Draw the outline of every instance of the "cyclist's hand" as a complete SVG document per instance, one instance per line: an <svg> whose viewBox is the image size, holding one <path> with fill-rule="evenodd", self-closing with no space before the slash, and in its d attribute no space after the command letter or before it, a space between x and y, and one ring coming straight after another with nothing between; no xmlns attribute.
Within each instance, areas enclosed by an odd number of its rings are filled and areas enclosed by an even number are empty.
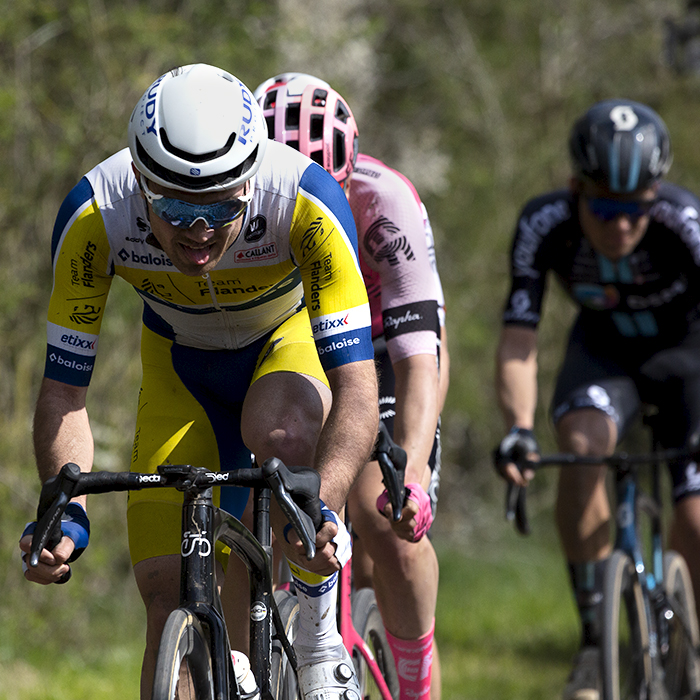
<svg viewBox="0 0 700 700"><path fill-rule="evenodd" d="M493 455L495 468L502 477L518 486L525 487L535 474L532 469L519 470L518 464L524 460L536 461L540 453L539 446L532 430L513 426L494 451Z"/></svg>
<svg viewBox="0 0 700 700"><path fill-rule="evenodd" d="M77 503L68 503L61 517L60 528L57 532L58 544L54 546L49 544L53 549L43 549L39 558L39 563L37 567L29 567L27 558L31 550L32 540L37 525L36 521L27 524L20 540L20 548L22 552L22 566L26 579L43 584L68 582L70 575L70 568L69 563L76 560L85 550L89 543L90 527L90 522L83 506Z"/></svg>
<svg viewBox="0 0 700 700"><path fill-rule="evenodd" d="M411 483L406 485L407 497L401 513L401 518L395 522L392 517L392 509L387 491L383 492L377 500L377 508L389 521L394 531L398 537L409 542L418 542L428 530L433 520L430 498L419 483Z"/></svg>
<svg viewBox="0 0 700 700"><path fill-rule="evenodd" d="M284 537L294 548L297 562L305 568L321 575L329 575L340 570L348 561L352 552L351 538L344 524L337 514L329 509L321 502L322 525L316 536L316 555L312 561L307 561L303 546L293 529L285 529Z"/></svg>
<svg viewBox="0 0 700 700"><path fill-rule="evenodd" d="M70 569L68 562L75 549L75 544L70 537L64 536L56 547L51 551L43 549L40 556L39 565L35 568L29 567L27 562L31 546L32 538L31 533L22 537L19 544L21 552L23 573L26 579L43 585L60 582L64 577L68 576Z"/></svg>

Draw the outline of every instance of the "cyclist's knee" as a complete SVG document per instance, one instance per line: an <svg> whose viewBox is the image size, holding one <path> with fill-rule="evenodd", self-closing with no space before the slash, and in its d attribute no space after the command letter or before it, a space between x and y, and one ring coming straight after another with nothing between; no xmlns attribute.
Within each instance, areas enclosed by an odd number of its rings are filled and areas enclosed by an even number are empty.
<svg viewBox="0 0 700 700"><path fill-rule="evenodd" d="M247 443L252 452L257 456L259 463L272 456L277 457L288 465L303 466L312 466L313 458L321 424L316 425L304 417L305 412L290 410L280 417L274 426L259 426L250 437Z"/></svg>
<svg viewBox="0 0 700 700"><path fill-rule="evenodd" d="M289 464L309 466L312 461L316 445L327 411L324 387L306 377L289 373L277 373L285 376L267 375L253 385L246 400L242 417L241 430L245 445L261 460L275 456Z"/></svg>
<svg viewBox="0 0 700 700"><path fill-rule="evenodd" d="M558 422L556 428L558 441L560 449L577 454L587 455L592 454L610 454L614 450L618 437L617 428L613 420L600 410L593 408L586 408L566 413Z"/></svg>

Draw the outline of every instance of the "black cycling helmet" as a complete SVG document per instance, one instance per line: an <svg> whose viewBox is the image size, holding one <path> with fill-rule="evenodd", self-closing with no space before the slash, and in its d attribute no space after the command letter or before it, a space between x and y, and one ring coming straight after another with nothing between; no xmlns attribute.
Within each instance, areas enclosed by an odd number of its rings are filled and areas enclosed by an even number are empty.
<svg viewBox="0 0 700 700"><path fill-rule="evenodd" d="M596 103L573 125L569 141L569 148L575 174L605 185L611 192L626 193L648 187L667 173L672 161L670 139L666 125L657 113L649 107L637 102L619 99L611 99Z"/></svg>

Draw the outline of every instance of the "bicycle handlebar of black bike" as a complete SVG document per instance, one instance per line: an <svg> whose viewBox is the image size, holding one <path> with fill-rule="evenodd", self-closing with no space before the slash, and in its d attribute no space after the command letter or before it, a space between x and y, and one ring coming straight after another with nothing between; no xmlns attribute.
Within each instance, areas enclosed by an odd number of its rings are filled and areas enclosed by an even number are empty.
<svg viewBox="0 0 700 700"><path fill-rule="evenodd" d="M61 540L61 518L70 500L79 495L169 487L185 490L193 489L203 491L212 486L236 486L261 487L268 486L284 513L303 543L307 559L315 557L315 534L322 525L322 519L319 500L320 478L315 470L304 467L287 467L280 459L272 458L265 461L262 467L225 472L216 472L190 465L160 465L156 473L112 472L81 472L78 466L72 463L65 464L57 475L46 481L42 487L37 514L37 524L32 540L28 566L37 567L42 549L54 549Z"/></svg>
<svg viewBox="0 0 700 700"><path fill-rule="evenodd" d="M625 452L620 452L605 456L593 455L582 456L571 453L557 453L540 456L537 460L517 459L514 462L520 471L531 470L535 471L541 468L550 466L603 465L616 469L623 468L630 468L645 464L657 464L671 460L694 458L700 457L700 450L674 449L668 449L655 452L636 454L629 454ZM521 487L509 481L506 490L506 520L514 522L516 528L521 534L528 535L531 531L526 510L526 487Z"/></svg>
<svg viewBox="0 0 700 700"><path fill-rule="evenodd" d="M387 491L392 509L392 516L394 521L400 520L402 510L405 504L407 497L404 483L407 460L406 452L393 441L384 423L380 420L378 434L371 458L378 461L382 474L382 480Z"/></svg>

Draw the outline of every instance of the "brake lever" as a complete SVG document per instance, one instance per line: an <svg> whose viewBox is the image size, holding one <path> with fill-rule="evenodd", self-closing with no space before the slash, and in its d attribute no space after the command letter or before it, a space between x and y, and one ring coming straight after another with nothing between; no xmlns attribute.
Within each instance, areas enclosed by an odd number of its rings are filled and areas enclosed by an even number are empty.
<svg viewBox="0 0 700 700"><path fill-rule="evenodd" d="M262 468L263 475L284 514L301 540L308 560L314 559L316 552L315 540L316 531L312 517L296 504L289 492L284 485L280 470L284 465L278 458L270 458L263 463Z"/></svg>
<svg viewBox="0 0 700 700"><path fill-rule="evenodd" d="M392 517L395 522L401 519L402 510L405 505L407 498L405 486L405 476L407 457L405 450L394 443L384 423L380 420L377 438L372 456L379 464L382 474L382 481L387 491L392 509Z"/></svg>
<svg viewBox="0 0 700 700"><path fill-rule="evenodd" d="M40 555L43 549L53 550L60 542L63 536L61 528L61 518L77 487L81 472L79 467L73 463L67 463L61 469L58 475L50 479L43 485L37 510L37 524L32 539L29 561L29 566L34 568L38 566ZM58 583L66 583L71 575L69 571Z"/></svg>
<svg viewBox="0 0 700 700"><path fill-rule="evenodd" d="M506 492L506 519L510 522L514 522L516 528L519 533L528 536L531 532L529 521L527 516L526 501L527 486L520 486L508 480ZM526 461L523 463L516 462L517 469L522 473L525 467L533 463Z"/></svg>

